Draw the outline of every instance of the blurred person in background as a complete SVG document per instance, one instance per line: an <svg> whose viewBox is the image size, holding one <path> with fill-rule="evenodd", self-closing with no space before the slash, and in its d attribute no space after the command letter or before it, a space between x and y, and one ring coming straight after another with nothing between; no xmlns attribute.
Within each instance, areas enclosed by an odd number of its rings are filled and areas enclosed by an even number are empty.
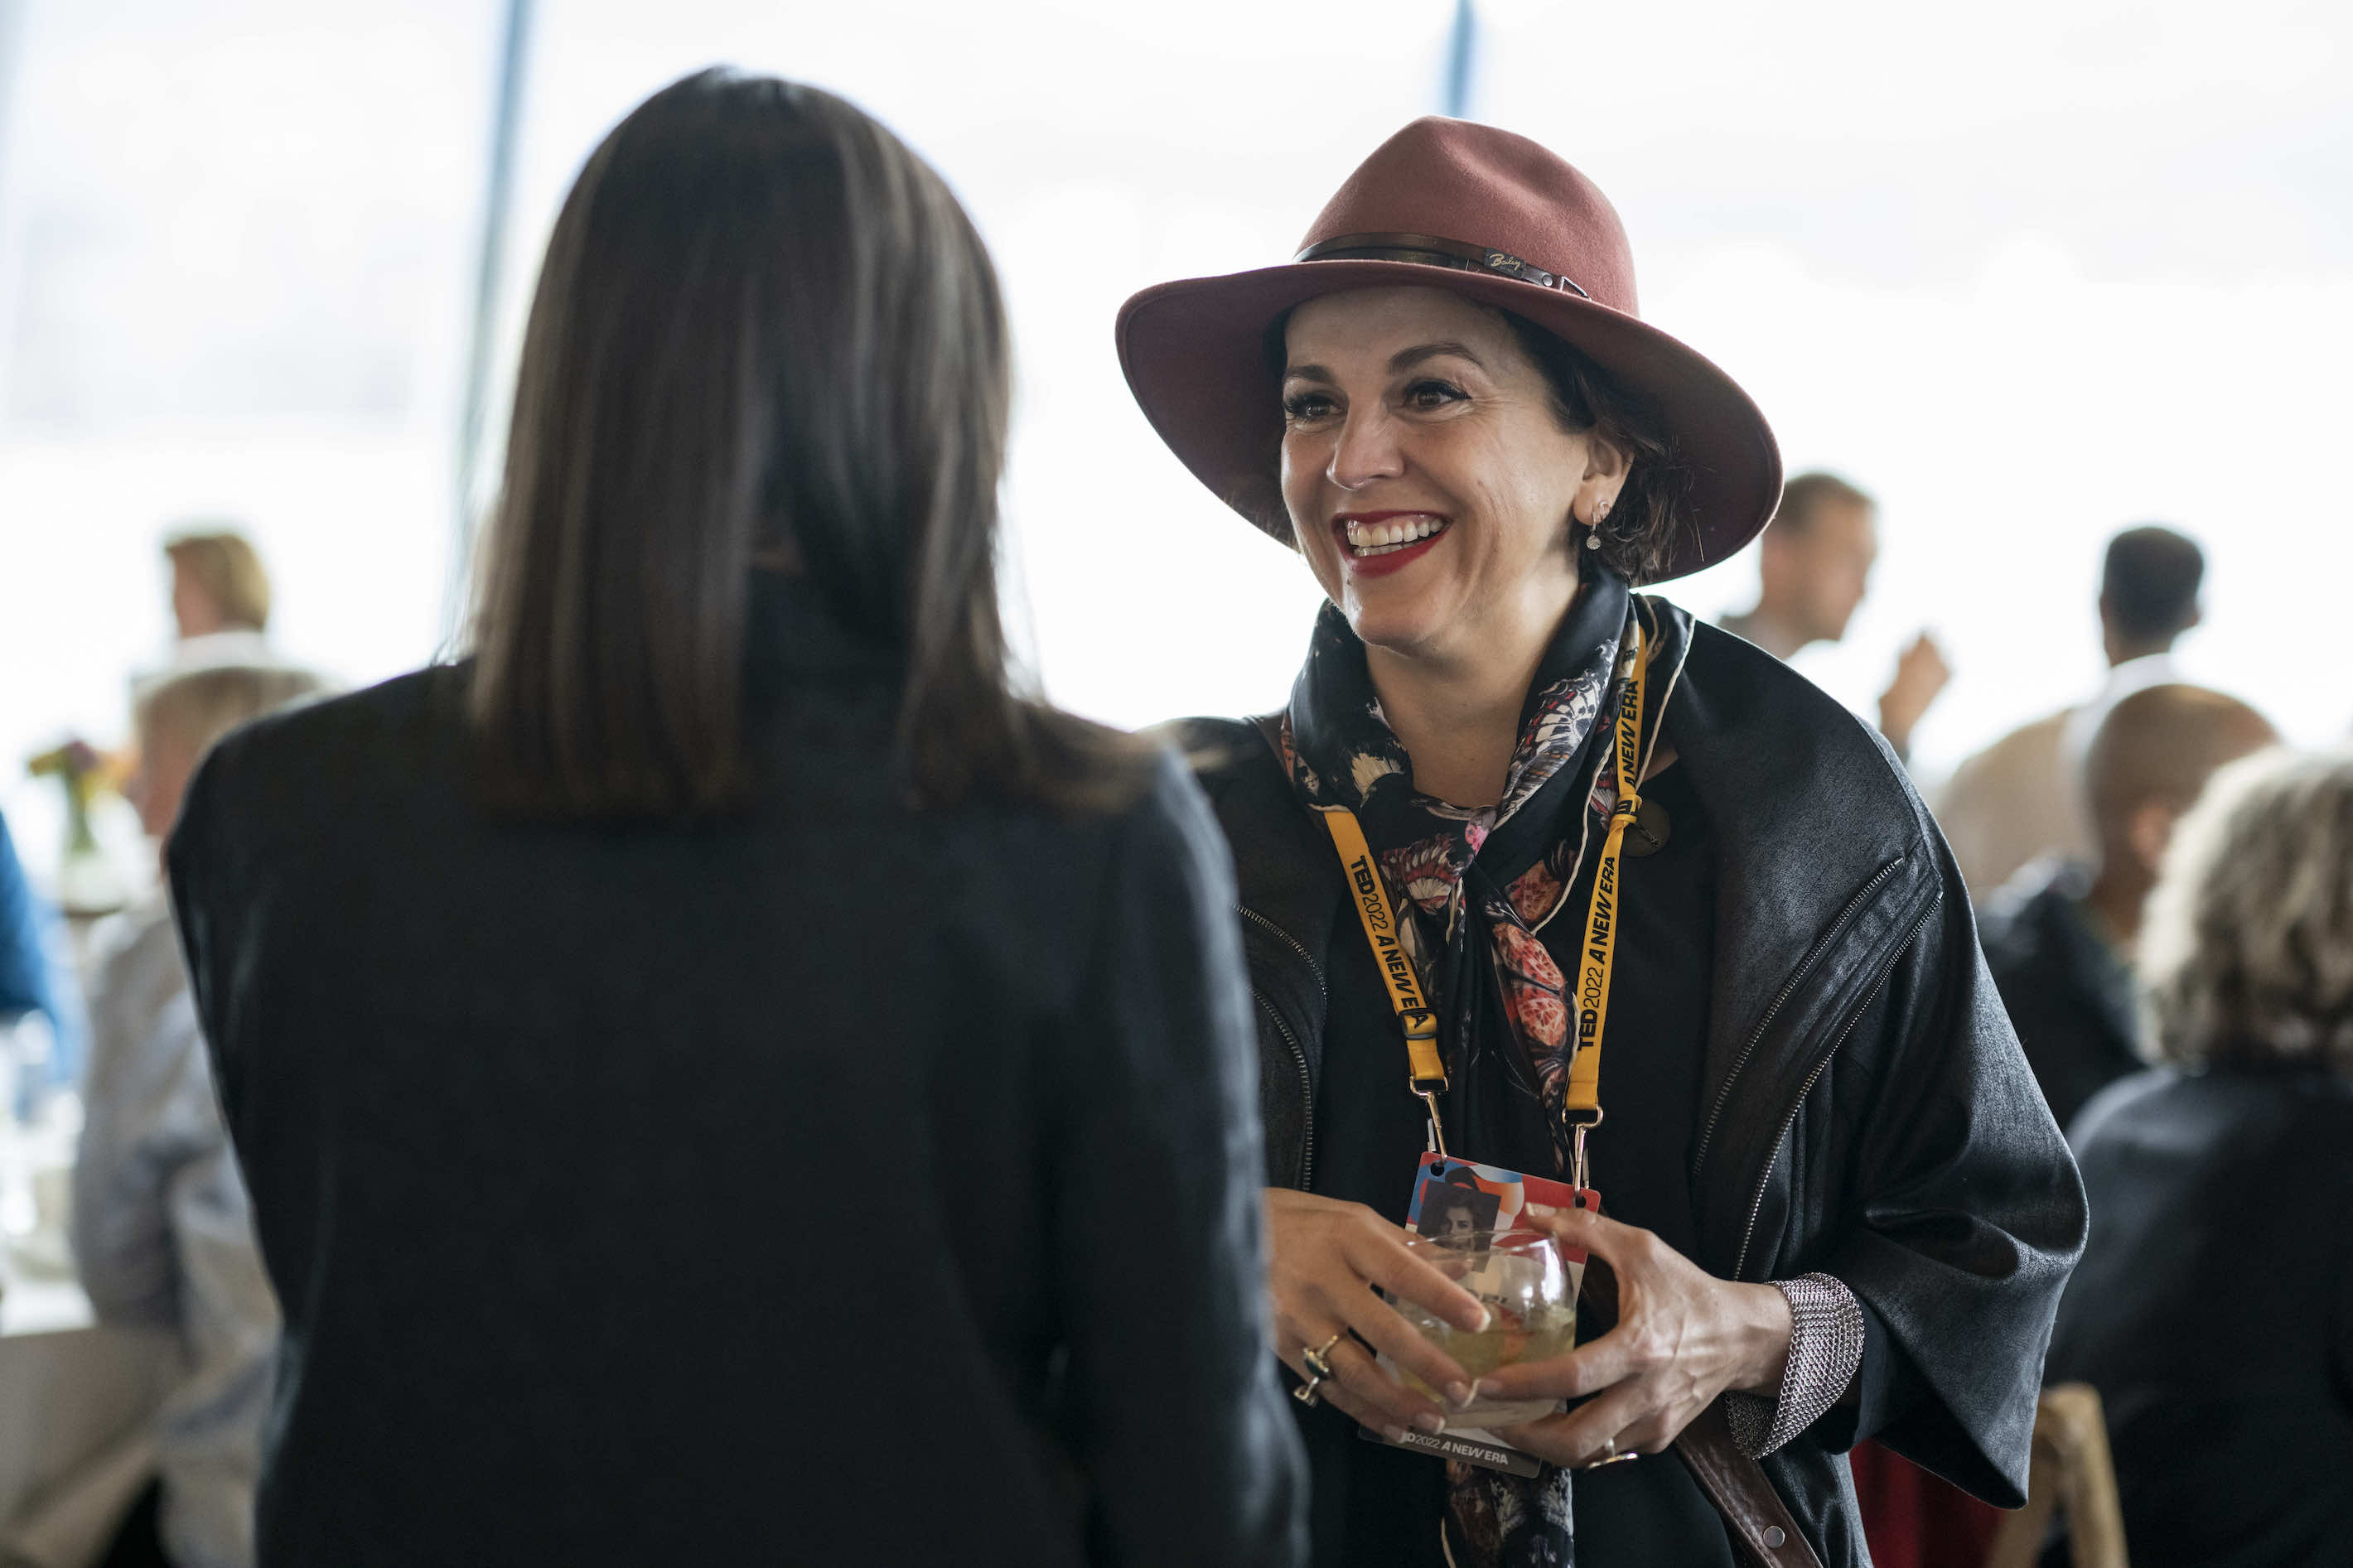
<svg viewBox="0 0 2353 1568"><path fill-rule="evenodd" d="M1819 471L1789 479L1759 548L1759 597L1751 611L1722 618L1721 626L1786 661L1814 642L1840 642L1865 596L1879 548L1874 500L1836 475ZM1933 639L1923 630L1899 657L1895 675L1877 703L1877 726L1899 757L1908 757L1915 729L1950 679L1949 667Z"/></svg>
<svg viewBox="0 0 2353 1568"><path fill-rule="evenodd" d="M1130 388L1170 448L1248 521L1294 550L1326 597L1282 714L1187 725L1241 879L1240 926L1258 995L1276 1354L1294 1373L1314 1473L1315 1560L1333 1568L1525 1568L1865 1560L1841 1453L1875 1431L1975 1490L2014 1505L2021 1498L2042 1344L2083 1226L2080 1187L1987 976L1967 902L1923 805L1877 739L1788 666L1632 585L1667 582L1737 552L1763 527L1780 492L1778 455L1762 414L1719 369L1637 317L1631 251L1609 201L1569 164L1522 136L1456 120L1421 119L1375 149L1316 218L1293 264L1158 285L1125 303L1116 331ZM1452 1435L1472 1376L1389 1302L1454 1331L1480 1331L1479 1306L1410 1252L1405 1217L1426 1151L1576 1184L1586 1159L1609 1218L1566 1206L1530 1221L1595 1254L1615 1290L1589 1292L1579 1350L1484 1373L1475 1386L1501 1399L1591 1399L1502 1434L1529 1474L1480 1466ZM1449 1401L1409 1388L1375 1351Z"/></svg>
<svg viewBox="0 0 2353 1568"><path fill-rule="evenodd" d="M2109 709L2085 756L2081 788L2094 826L2094 853L2087 859L2049 858L2031 865L1989 902L1981 927L1990 970L2049 1106L2063 1129L2098 1089L2145 1066L2131 976L2144 906L2178 821L2220 767L2277 742L2273 727L2253 709L2223 694L2182 684L2141 689Z"/></svg>
<svg viewBox="0 0 2353 1568"><path fill-rule="evenodd" d="M1024 700L1010 685L994 564L1012 374L1005 308L987 252L938 174L872 119L814 88L713 69L676 82L633 110L589 157L555 222L527 324L501 495L482 568L473 658L250 727L211 754L173 837L169 863L199 1008L287 1327L258 1515L263 1564L338 1563L1293 1564L1304 1485L1266 1335L1250 1011L1227 857L1196 785L1176 755ZM813 1225L810 1182L859 1198Z"/></svg>
<svg viewBox="0 0 2353 1568"><path fill-rule="evenodd" d="M32 890L4 816L0 816L0 1119L28 1114L37 1100L50 1088L75 1088L70 1076L79 1054L73 1047L80 1016L70 992L71 981L52 956L53 913Z"/></svg>
<svg viewBox="0 0 2353 1568"><path fill-rule="evenodd" d="M73 1177L73 1243L79 1278L100 1321L169 1330L183 1345L182 1375L154 1415L155 1482L133 1509L109 1562L164 1561L179 1568L227 1568L252 1563L255 1487L280 1317L254 1239L247 1195L223 1125L168 903L160 891L104 930L94 968L85 1116ZM142 689L134 710L142 768L127 791L147 833L162 847L199 758L232 727L322 691L317 677L290 668L222 666L167 677Z"/></svg>
<svg viewBox="0 0 2353 1568"><path fill-rule="evenodd" d="M2094 733L2111 707L2135 690L2179 679L2172 651L2179 637L2200 623L2204 557L2196 542L2171 529L2148 524L2121 531L2106 546L2097 607L2108 676L2093 699L2024 725L1964 762L1938 796L1936 813L1972 894L1989 897L2029 862L2052 853L2073 858L2089 858L2098 846L2082 788L2082 768Z"/></svg>
<svg viewBox="0 0 2353 1568"><path fill-rule="evenodd" d="M2353 1563L2353 755L2273 752L2232 764L2181 822L2144 919L2139 973L2162 1066L2114 1085L2089 1104L2073 1130L2094 1216L2085 1257L2063 1301L2045 1376L2093 1384L2105 1403L2126 1536L2136 1561L2231 1568L2318 1568Z"/></svg>
<svg viewBox="0 0 2353 1568"><path fill-rule="evenodd" d="M272 602L269 579L257 550L242 532L222 522L206 522L174 531L163 546L171 574L170 597L176 635L172 668L187 668L216 664L255 666L277 662L266 637Z"/></svg>

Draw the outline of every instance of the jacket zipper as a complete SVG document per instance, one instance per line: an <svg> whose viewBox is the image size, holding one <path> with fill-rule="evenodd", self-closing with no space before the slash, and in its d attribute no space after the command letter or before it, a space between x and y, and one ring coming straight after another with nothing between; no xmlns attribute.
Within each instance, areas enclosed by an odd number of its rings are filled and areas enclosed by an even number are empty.
<svg viewBox="0 0 2353 1568"><path fill-rule="evenodd" d="M1759 1174L1731 1279L1740 1280L1773 1169L1778 1164L1782 1146L1813 1087L1884 989L1894 965L1911 947L1926 921L1943 902L1941 892L1915 919L1901 942L1894 945L1881 966L1868 993L1805 1079L1778 1129L1766 1166Z"/></svg>
<svg viewBox="0 0 2353 1568"><path fill-rule="evenodd" d="M1294 1060L1301 1089L1303 1133L1299 1191L1312 1190L1315 1131L1312 1078L1304 1048L1263 990L1254 984L1251 989L1254 1000L1272 1022ZM1319 995L1329 998L1321 967L1296 939L1265 916L1237 902L1238 913L1287 946L1304 963L1318 987Z"/></svg>
<svg viewBox="0 0 2353 1568"><path fill-rule="evenodd" d="M1311 1191L1314 1150L1314 1121L1312 1081L1303 1047L1263 992L1254 985L1251 994L1271 1022L1292 1055L1300 1082L1303 1111L1302 1150L1298 1191Z"/></svg>
<svg viewBox="0 0 2353 1568"><path fill-rule="evenodd" d="M1767 1029L1788 1000L1869 899L1904 865L1907 856L1897 856L1851 898L1829 931L1815 943L1771 1002L1731 1068L1704 1123L1692 1163L1693 1173L1698 1173L1737 1079Z"/></svg>
<svg viewBox="0 0 2353 1568"><path fill-rule="evenodd" d="M1238 903L1235 907L1243 918L1258 926L1287 946L1301 958L1314 979L1320 994L1328 997L1324 976L1319 965L1300 942L1271 920L1255 910Z"/></svg>

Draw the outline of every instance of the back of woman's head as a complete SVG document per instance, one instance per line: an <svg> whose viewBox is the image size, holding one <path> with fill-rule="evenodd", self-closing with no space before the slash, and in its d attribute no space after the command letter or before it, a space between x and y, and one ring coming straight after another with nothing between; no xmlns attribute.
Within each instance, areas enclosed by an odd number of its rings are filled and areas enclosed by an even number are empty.
<svg viewBox="0 0 2353 1568"><path fill-rule="evenodd" d="M2179 825L2145 916L2137 963L2162 1056L2186 1066L2311 1063L2353 1078L2353 752L2313 755L2274 751L2224 767Z"/></svg>
<svg viewBox="0 0 2353 1568"><path fill-rule="evenodd" d="M594 152L567 198L549 244L522 353L502 496L483 561L471 704L492 795L510 808L571 816L702 812L740 803L750 785L742 700L753 574L775 568L804 573L853 633L904 658L900 731L908 784L920 799L945 803L981 784L1058 799L1071 788L1073 728L1010 692L994 577L998 490L1010 403L1008 334L994 268L968 218L938 175L879 123L842 100L804 85L712 69L674 83L637 108Z"/></svg>

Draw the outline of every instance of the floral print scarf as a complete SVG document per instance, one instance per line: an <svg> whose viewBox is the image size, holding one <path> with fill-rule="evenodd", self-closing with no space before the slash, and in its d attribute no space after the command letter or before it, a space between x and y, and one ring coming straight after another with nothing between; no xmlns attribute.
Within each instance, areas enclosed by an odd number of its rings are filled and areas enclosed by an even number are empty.
<svg viewBox="0 0 2353 1568"><path fill-rule="evenodd" d="M1567 979L1538 934L1564 903L1589 845L1599 845L1617 792L1592 737L1614 713L1629 676L1636 601L1622 578L1595 567L1539 666L1523 710L1520 737L1498 804L1466 810L1415 791L1409 759L1382 714L1361 643L1334 606L1322 610L1281 731L1286 767L1308 806L1354 812L1382 868L1395 906L1414 911L1399 932L1439 1015L1451 1085L1444 1104L1451 1147L1465 1156L1528 1171L1566 1172L1569 1142L1561 1106L1574 1047ZM1567 1477L1550 1467L1528 1480L1449 1460L1448 1541L1459 1568L1573 1564L1574 1541ZM1689 620L1673 612L1643 617L1652 671L1678 667Z"/></svg>

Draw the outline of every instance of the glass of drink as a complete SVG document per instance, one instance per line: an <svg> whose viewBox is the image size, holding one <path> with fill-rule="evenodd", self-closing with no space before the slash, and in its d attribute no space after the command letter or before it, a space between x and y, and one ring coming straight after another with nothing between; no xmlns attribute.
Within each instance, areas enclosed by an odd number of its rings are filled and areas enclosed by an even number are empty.
<svg viewBox="0 0 2353 1568"><path fill-rule="evenodd" d="M1575 1347L1577 1285L1552 1237L1532 1230L1471 1232L1409 1239L1413 1254L1479 1300L1489 1311L1488 1327L1476 1332L1464 1331L1408 1300L1392 1298L1390 1305L1475 1380L1507 1365L1560 1356ZM1514 1426L1556 1413L1561 1402L1550 1399L1504 1402L1481 1399L1449 1417L1451 1424L1476 1427ZM1403 1373L1407 1384L1438 1398L1418 1377Z"/></svg>

